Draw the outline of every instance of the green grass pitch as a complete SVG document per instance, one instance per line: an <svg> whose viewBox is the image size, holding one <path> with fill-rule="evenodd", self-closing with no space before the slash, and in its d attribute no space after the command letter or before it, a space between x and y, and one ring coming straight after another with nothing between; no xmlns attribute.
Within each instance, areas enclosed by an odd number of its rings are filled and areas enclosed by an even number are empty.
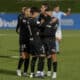
<svg viewBox="0 0 80 80"><path fill-rule="evenodd" d="M63 31L63 39L61 45L61 54L57 55L58 61L58 73L57 80L80 80L80 31L78 30L79 31L75 30L77 31ZM32 79L25 77L21 77L21 78L16 76L16 66L17 68L18 59L12 58L2 57L5 56L16 56L20 55L18 53L18 36L15 32L14 30L0 30L0 80L40 80L38 79ZM48 78L48 77L43 80L51 80L51 78ZM45 69L47 70L47 68L45 65Z"/></svg>

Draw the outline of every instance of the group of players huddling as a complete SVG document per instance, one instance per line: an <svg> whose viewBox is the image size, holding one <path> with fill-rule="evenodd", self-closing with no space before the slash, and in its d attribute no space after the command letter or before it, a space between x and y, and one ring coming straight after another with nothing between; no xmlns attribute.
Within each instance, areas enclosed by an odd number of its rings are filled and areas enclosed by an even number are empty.
<svg viewBox="0 0 80 80"><path fill-rule="evenodd" d="M45 58L47 58L47 68L48 66L47 76L52 76L52 79L56 79L57 75L57 65L58 67L57 60L57 56L56 56L59 51L59 43L61 39L61 22L60 22L62 14L63 15L68 15L70 13L71 9L69 8L67 12L67 13L60 12L59 10L59 6L56 6L55 5L53 13L49 8L49 5L45 3L46 4L42 4L41 8L39 9L36 7L30 7L32 8L24 7L22 8L22 12L19 16L18 18L18 22L16 30L17 33L19 33L19 37L20 51L20 57L18 65L17 74L18 76L22 76L21 68L23 63L24 65L24 67L23 76L27 76L28 75L27 73L29 65L30 65L30 70L31 70L30 74L30 78L36 77L40 78L44 78L45 74L44 72ZM35 67L36 67L35 65L37 64L37 72L35 72ZM51 68L53 67L53 72ZM31 56L31 60L30 58ZM37 61L38 59L38 63Z"/></svg>

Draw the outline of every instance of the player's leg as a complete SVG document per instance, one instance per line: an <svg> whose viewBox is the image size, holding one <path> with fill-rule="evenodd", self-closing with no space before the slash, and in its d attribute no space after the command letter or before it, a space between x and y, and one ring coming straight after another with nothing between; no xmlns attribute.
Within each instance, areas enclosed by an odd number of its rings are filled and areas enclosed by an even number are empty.
<svg viewBox="0 0 80 80"><path fill-rule="evenodd" d="M18 76L21 76L21 68L23 63L24 63L24 67L23 76L27 76L27 72L29 64L29 59L28 54L26 58L26 54L28 53L22 52L22 55L19 61L17 73ZM22 59L22 60L21 61L21 59Z"/></svg>
<svg viewBox="0 0 80 80"><path fill-rule="evenodd" d="M18 63L17 75L19 76L23 75L21 73L21 69L22 65L25 61L25 57L24 54L26 53L22 52Z"/></svg>
<svg viewBox="0 0 80 80"><path fill-rule="evenodd" d="M25 55L24 60L24 69L23 76L27 76L27 73L29 65L29 61L30 57L28 53L26 52L24 52L24 57Z"/></svg>
<svg viewBox="0 0 80 80"><path fill-rule="evenodd" d="M62 32L59 30L57 30L56 35L56 52L59 53L60 51L60 43L62 39Z"/></svg>
<svg viewBox="0 0 80 80"><path fill-rule="evenodd" d="M57 75L57 58L56 51L56 47L55 40L52 40L51 43L51 47L50 45L51 49L52 60L53 68L53 72L52 79L56 79Z"/></svg>
<svg viewBox="0 0 80 80"><path fill-rule="evenodd" d="M51 72L52 64L52 60L51 55L48 55L47 58L47 65L48 69L47 76L50 77L51 76Z"/></svg>
<svg viewBox="0 0 80 80"><path fill-rule="evenodd" d="M21 68L24 61L23 56L22 45L23 45L20 40L20 56L18 64L17 73L18 76L21 76Z"/></svg>
<svg viewBox="0 0 80 80"><path fill-rule="evenodd" d="M19 76L21 76L21 69L23 62L24 64L24 70L23 75L26 76L27 71L29 64L29 54L27 52L26 50L25 52L26 46L25 44L21 44L20 47L20 52L21 54L18 65L17 74Z"/></svg>
<svg viewBox="0 0 80 80"><path fill-rule="evenodd" d="M34 55L34 57L32 54L31 65L31 69L30 78L33 78L35 75L34 76L35 72L35 68L36 62L38 58L38 57Z"/></svg>
<svg viewBox="0 0 80 80"><path fill-rule="evenodd" d="M56 53L54 52L53 51L52 55L53 67L53 72L52 79L56 79L57 75L57 62Z"/></svg>
<svg viewBox="0 0 80 80"><path fill-rule="evenodd" d="M21 56L18 63L17 74L19 76L21 76L21 68L24 61L24 60Z"/></svg>
<svg viewBox="0 0 80 80"><path fill-rule="evenodd" d="M48 67L47 76L50 77L51 75L51 70L52 60L50 50L49 43L49 39L47 38L46 37L43 41L45 50L45 54L47 59L47 69Z"/></svg>
<svg viewBox="0 0 80 80"><path fill-rule="evenodd" d="M44 63L45 57L44 56L40 56L38 61L38 65L36 66L38 66L37 70L36 77L40 77L43 78L44 76L44 70L43 72L44 68Z"/></svg>
<svg viewBox="0 0 80 80"><path fill-rule="evenodd" d="M38 58L40 52L39 51L38 53L39 49L38 39L34 39L36 40L30 42L31 56L32 54L31 65L31 71L30 78L34 77L35 67L36 62Z"/></svg>
<svg viewBox="0 0 80 80"><path fill-rule="evenodd" d="M59 53L60 52L59 47L59 41L60 40L56 39L56 52Z"/></svg>
<svg viewBox="0 0 80 80"><path fill-rule="evenodd" d="M44 45L42 43L40 39L37 41L35 42L37 42L36 49L39 55L38 65L36 66L38 66L37 70L36 77L44 77L44 70L43 72L44 66L45 56L44 52L45 53Z"/></svg>

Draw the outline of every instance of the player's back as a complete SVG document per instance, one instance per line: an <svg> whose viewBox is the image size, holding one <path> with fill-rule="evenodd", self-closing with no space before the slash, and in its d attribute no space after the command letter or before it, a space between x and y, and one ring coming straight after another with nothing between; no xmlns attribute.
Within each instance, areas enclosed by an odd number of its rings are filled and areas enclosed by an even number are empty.
<svg viewBox="0 0 80 80"><path fill-rule="evenodd" d="M53 18L49 16L46 16L47 20L45 20L45 21L42 25L42 30L43 30L41 34L42 36L47 37L55 37L56 27L57 22L56 22L52 24L50 24L50 23Z"/></svg>
<svg viewBox="0 0 80 80"><path fill-rule="evenodd" d="M39 35L38 32L39 34L39 26L38 19L36 18L30 18L29 20L29 24L32 32L32 36L35 37Z"/></svg>
<svg viewBox="0 0 80 80"><path fill-rule="evenodd" d="M24 37L25 38L29 37L29 31L27 25L28 27L27 21L28 23L28 17L27 19L24 15L24 17L22 17L20 25L20 37Z"/></svg>

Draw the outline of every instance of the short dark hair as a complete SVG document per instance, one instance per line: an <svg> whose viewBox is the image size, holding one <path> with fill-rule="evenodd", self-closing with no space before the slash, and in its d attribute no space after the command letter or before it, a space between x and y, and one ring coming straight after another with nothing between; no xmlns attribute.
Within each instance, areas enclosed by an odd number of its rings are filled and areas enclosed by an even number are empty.
<svg viewBox="0 0 80 80"><path fill-rule="evenodd" d="M34 12L38 12L39 14L40 10L36 7L31 7L31 11L30 11L33 15Z"/></svg>
<svg viewBox="0 0 80 80"><path fill-rule="evenodd" d="M50 4L46 3L41 4L43 5L48 9L49 9L49 5Z"/></svg>

